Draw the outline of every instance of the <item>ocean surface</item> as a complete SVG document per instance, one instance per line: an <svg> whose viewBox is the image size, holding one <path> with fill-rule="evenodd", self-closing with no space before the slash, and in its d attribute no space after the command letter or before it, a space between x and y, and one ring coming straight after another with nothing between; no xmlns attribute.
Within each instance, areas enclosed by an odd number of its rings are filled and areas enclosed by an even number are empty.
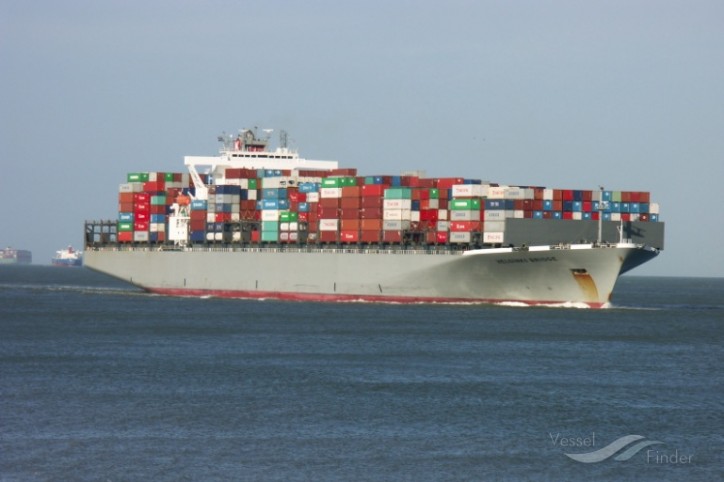
<svg viewBox="0 0 724 482"><path fill-rule="evenodd" d="M612 307L603 310L467 305L330 304L159 297L84 269L0 266L0 481L153 481L276 480L283 481L424 480L724 480L724 279L623 277L617 286Z"/></svg>

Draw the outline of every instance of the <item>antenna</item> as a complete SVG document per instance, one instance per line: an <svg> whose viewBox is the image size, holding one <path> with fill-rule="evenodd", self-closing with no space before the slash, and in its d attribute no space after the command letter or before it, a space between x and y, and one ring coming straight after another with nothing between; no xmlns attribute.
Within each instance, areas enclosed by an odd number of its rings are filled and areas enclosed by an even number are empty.
<svg viewBox="0 0 724 482"><path fill-rule="evenodd" d="M286 131L284 130L280 130L280 147L283 148L287 148L288 144L288 135Z"/></svg>

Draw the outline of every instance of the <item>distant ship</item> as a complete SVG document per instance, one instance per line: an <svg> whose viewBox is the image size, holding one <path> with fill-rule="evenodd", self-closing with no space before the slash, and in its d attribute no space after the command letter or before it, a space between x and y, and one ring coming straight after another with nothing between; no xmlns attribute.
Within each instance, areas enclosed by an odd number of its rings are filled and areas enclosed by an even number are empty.
<svg viewBox="0 0 724 482"><path fill-rule="evenodd" d="M354 168L339 168L336 161L305 160L287 148L285 132L276 151L267 147L268 138L258 138L253 130L245 130L237 137L219 137L223 145L219 156L186 156L184 162L189 172L131 172L117 192L119 209L115 221L86 221L85 266L127 281L157 294L318 301L443 302L508 302L530 304L578 303L597 308L608 304L618 276L656 257L664 245L664 224L659 218L659 207L645 191L578 190L500 184L460 177L426 178L423 173L361 177Z"/></svg>
<svg viewBox="0 0 724 482"><path fill-rule="evenodd" d="M56 255L51 260L52 265L57 266L71 267L82 266L82 252L74 250L73 246L68 246L67 248L62 250L56 251Z"/></svg>
<svg viewBox="0 0 724 482"><path fill-rule="evenodd" d="M8 247L0 251L0 264L32 264L32 255L31 251L25 250L20 250Z"/></svg>

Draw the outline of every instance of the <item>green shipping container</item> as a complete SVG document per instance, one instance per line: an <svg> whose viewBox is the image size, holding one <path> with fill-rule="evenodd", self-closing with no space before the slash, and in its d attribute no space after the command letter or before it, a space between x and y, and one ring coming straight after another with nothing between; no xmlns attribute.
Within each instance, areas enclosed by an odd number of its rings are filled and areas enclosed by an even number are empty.
<svg viewBox="0 0 724 482"><path fill-rule="evenodd" d="M124 232L133 231L134 226L132 222L119 222L118 225L118 231L120 232Z"/></svg>
<svg viewBox="0 0 724 482"><path fill-rule="evenodd" d="M164 181L167 182L173 182L174 180L174 173L165 173L164 176Z"/></svg>
<svg viewBox="0 0 724 482"><path fill-rule="evenodd" d="M439 189L435 188L431 188L430 190L429 188L429 198L432 199L439 199Z"/></svg>
<svg viewBox="0 0 724 482"><path fill-rule="evenodd" d="M151 196L151 205L161 206L166 204L166 196L164 195L153 195L155 196Z"/></svg>
<svg viewBox="0 0 724 482"><path fill-rule="evenodd" d="M341 187L342 185L342 178L336 177L332 178L326 178L322 179L321 187L325 188L334 188Z"/></svg>
<svg viewBox="0 0 724 482"><path fill-rule="evenodd" d="M451 210L479 210L481 206L480 199L454 199L456 200L451 200L449 206Z"/></svg>
<svg viewBox="0 0 724 482"><path fill-rule="evenodd" d="M254 190L258 189L261 185L261 183L255 178L248 180L248 189L250 190Z"/></svg>
<svg viewBox="0 0 724 482"><path fill-rule="evenodd" d="M261 234L261 241L264 242L273 242L278 241L278 232L276 231L262 231Z"/></svg>
<svg viewBox="0 0 724 482"><path fill-rule="evenodd" d="M149 178L149 174L146 172L142 173L128 173L127 176L127 182L148 182Z"/></svg>
<svg viewBox="0 0 724 482"><path fill-rule="evenodd" d="M342 177L341 187L353 187L357 185L357 183L356 178L352 177L344 177L343 179Z"/></svg>
<svg viewBox="0 0 724 482"><path fill-rule="evenodd" d="M612 197L611 201L614 202L621 202L621 191L613 191L612 194L611 198Z"/></svg>
<svg viewBox="0 0 724 482"><path fill-rule="evenodd" d="M280 214L280 222L294 222L298 221L298 213L296 212L283 212L281 213Z"/></svg>
<svg viewBox="0 0 724 482"><path fill-rule="evenodd" d="M384 192L384 199L412 199L412 190L409 188L387 188Z"/></svg>
<svg viewBox="0 0 724 482"><path fill-rule="evenodd" d="M279 222L275 221L262 221L262 231L269 231L278 232L279 230Z"/></svg>

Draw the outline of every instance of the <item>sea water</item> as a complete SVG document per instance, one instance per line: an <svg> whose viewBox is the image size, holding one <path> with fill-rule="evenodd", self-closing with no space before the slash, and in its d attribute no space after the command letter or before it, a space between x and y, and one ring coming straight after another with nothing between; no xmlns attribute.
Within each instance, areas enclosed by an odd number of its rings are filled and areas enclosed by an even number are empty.
<svg viewBox="0 0 724 482"><path fill-rule="evenodd" d="M0 267L0 479L5 481L78 480L120 481L147 480L721 480L724 476L724 383L722 379L724 328L724 279L622 277L609 309L535 308L482 305L403 305L356 303L312 303L159 297L82 268Z"/></svg>

